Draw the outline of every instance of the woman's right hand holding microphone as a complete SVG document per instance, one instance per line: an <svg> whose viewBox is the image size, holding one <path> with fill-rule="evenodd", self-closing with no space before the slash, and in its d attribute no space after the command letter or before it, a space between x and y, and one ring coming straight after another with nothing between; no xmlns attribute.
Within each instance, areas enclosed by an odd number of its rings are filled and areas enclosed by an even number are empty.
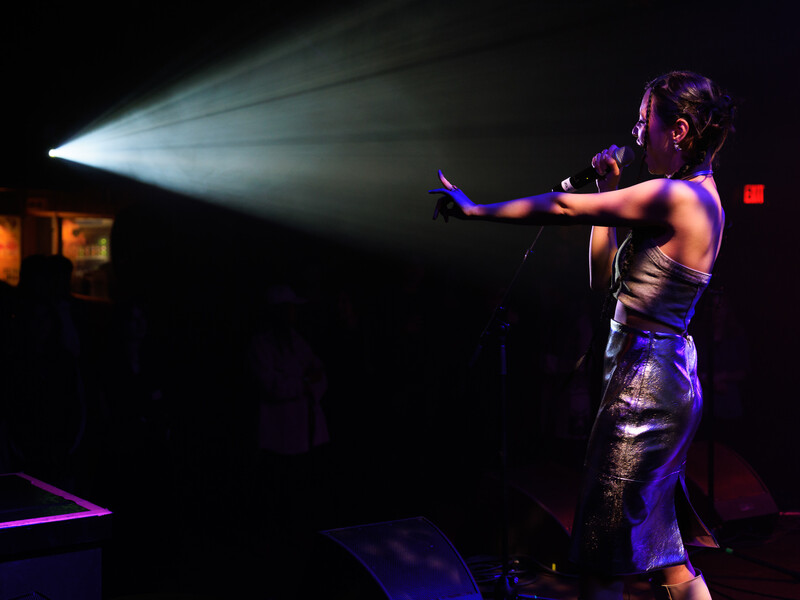
<svg viewBox="0 0 800 600"><path fill-rule="evenodd" d="M596 181L597 187L599 192L604 192L618 189L621 173L621 169L616 157L620 147L612 144L610 147L600 152L593 157L591 163L600 177Z"/></svg>

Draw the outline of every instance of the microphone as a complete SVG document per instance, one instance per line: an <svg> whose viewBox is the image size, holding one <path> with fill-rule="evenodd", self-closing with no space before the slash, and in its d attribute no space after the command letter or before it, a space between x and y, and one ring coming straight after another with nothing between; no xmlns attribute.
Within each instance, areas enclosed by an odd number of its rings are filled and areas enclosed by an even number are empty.
<svg viewBox="0 0 800 600"><path fill-rule="evenodd" d="M552 192L573 192L591 182L602 177L591 166L564 180L552 188ZM613 156L620 167L626 167L634 160L635 154L632 148L625 146L616 150Z"/></svg>

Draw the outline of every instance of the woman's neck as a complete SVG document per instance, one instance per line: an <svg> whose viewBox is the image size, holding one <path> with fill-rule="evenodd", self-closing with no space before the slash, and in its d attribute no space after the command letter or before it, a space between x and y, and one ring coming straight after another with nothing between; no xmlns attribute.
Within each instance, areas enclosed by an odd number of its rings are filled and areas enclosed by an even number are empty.
<svg viewBox="0 0 800 600"><path fill-rule="evenodd" d="M699 176L709 176L713 175L713 171L710 160L704 160L702 163L688 167L684 162L676 171L666 176L671 179L680 179L687 180Z"/></svg>

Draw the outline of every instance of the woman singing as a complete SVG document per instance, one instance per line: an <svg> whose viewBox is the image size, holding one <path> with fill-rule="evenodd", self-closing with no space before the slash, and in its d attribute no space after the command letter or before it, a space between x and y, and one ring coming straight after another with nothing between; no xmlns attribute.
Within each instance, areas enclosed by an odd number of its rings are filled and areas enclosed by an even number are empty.
<svg viewBox="0 0 800 600"><path fill-rule="evenodd" d="M615 145L593 157L592 164L600 176L597 194L550 193L492 204L476 204L441 174L437 210L447 217L538 224L593 224L590 242L590 281L592 288L609 290L615 303L604 359L603 397L588 444L583 485L573 526L572 559L582 567L581 599L622 599L625 576L648 574L662 597L678 600L711 598L701 574L693 569L684 544L717 546L713 537L694 513L686 495L684 474L687 451L702 417L702 397L696 371L696 349L687 329L700 296L708 284L722 238L724 213L712 172L714 158L732 129L733 103L711 80L692 72L671 72L648 83L645 90L633 134L645 151L645 162L651 174L667 176L618 190L620 167L614 158ZM630 233L618 249L615 226L630 228Z"/></svg>

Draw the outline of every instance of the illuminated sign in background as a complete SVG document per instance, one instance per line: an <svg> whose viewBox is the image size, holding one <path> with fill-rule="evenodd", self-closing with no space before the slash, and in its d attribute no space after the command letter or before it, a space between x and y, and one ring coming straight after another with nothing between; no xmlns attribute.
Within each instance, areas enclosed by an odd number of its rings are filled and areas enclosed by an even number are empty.
<svg viewBox="0 0 800 600"><path fill-rule="evenodd" d="M762 184L749 184L744 186L744 191L743 198L744 204L764 204L765 200L764 201L765 186Z"/></svg>

